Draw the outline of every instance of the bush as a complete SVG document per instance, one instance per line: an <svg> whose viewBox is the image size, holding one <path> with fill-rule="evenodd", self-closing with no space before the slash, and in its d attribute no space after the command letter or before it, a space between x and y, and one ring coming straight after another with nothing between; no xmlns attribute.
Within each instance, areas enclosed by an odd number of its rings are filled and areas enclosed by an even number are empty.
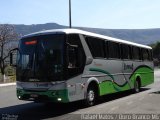
<svg viewBox="0 0 160 120"><path fill-rule="evenodd" d="M10 81L9 79L10 82L15 82L16 80L16 75L12 76L9 76Z"/></svg>
<svg viewBox="0 0 160 120"><path fill-rule="evenodd" d="M15 74L15 69L13 67L9 66L8 65L5 69L5 72L6 76L14 76Z"/></svg>
<svg viewBox="0 0 160 120"><path fill-rule="evenodd" d="M154 65L155 66L159 66L159 60L156 58L153 59Z"/></svg>
<svg viewBox="0 0 160 120"><path fill-rule="evenodd" d="M16 72L15 68L11 67L12 66L7 66L5 69L5 76L6 76L4 81L2 78L2 74L0 71L0 83L5 81L6 82L15 82L16 80Z"/></svg>

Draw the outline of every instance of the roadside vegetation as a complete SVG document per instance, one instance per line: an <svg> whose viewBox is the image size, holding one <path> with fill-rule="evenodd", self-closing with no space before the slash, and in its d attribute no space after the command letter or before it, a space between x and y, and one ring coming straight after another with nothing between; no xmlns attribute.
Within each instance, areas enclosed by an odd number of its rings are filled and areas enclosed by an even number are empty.
<svg viewBox="0 0 160 120"><path fill-rule="evenodd" d="M17 34L13 25L5 24L0 24L0 82L4 82L13 81L15 80L15 73L13 68L9 66L9 57L11 50L15 48L17 46L14 44L17 39L18 41L18 34Z"/></svg>
<svg viewBox="0 0 160 120"><path fill-rule="evenodd" d="M4 74L5 72L5 79L6 80L2 81L2 77L3 77L1 72L0 71L0 76L1 80L0 81L3 82L15 82L16 80L16 72L15 68L12 67L8 65L5 69L4 72L5 70Z"/></svg>
<svg viewBox="0 0 160 120"><path fill-rule="evenodd" d="M156 67L160 67L160 42L158 41L157 43L149 45L153 48L153 56L154 66Z"/></svg>

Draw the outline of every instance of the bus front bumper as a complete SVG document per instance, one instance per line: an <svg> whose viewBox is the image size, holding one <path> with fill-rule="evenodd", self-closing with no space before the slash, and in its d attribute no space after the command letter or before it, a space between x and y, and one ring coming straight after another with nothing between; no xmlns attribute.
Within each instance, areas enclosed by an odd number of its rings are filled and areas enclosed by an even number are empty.
<svg viewBox="0 0 160 120"><path fill-rule="evenodd" d="M17 89L17 98L20 100L36 101L39 102L60 102L65 103L69 102L68 95L68 91L66 89L62 90L55 90L39 91L26 90L22 89Z"/></svg>

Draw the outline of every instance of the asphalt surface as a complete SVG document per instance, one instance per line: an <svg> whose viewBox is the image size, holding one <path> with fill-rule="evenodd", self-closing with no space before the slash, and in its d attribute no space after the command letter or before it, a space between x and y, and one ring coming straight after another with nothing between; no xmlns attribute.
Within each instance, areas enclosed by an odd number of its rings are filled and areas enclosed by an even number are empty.
<svg viewBox="0 0 160 120"><path fill-rule="evenodd" d="M148 86L142 89L141 93L134 94L130 91L125 92L116 94L108 95L104 96L95 106L86 108L83 104L83 101L81 101L65 104L50 104L36 103L28 101L21 101L17 99L16 94L16 85L0 87L0 119L5 120L8 118L8 120L14 119L23 120L32 120L48 119L65 120L86 119L97 119L97 116L87 116L85 115L96 114L148 114L160 114L160 70L156 69L155 72L155 80L154 84ZM160 117L157 116L158 120ZM112 116L108 116L111 117L112 119Z"/></svg>

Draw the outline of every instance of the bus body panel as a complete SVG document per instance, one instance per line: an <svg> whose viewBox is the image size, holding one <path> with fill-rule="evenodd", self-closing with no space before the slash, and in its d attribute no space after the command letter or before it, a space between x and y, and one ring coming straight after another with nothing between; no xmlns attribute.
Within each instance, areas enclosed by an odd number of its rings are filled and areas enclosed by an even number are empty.
<svg viewBox="0 0 160 120"><path fill-rule="evenodd" d="M84 87L85 79L82 79L82 75L78 75L80 76L75 76L77 77L72 78L69 80L67 80L67 87L68 91L69 101L73 101L80 100L84 99L84 95L85 91Z"/></svg>
<svg viewBox="0 0 160 120"><path fill-rule="evenodd" d="M86 60L88 58L90 58L94 60L90 64L86 64L84 68L83 73L77 75L69 79L63 81L49 82L45 83L41 82L42 83L34 82L21 82L17 81L17 96L18 98L23 100L27 100L31 98L31 100L36 100L38 96L39 97L43 97L38 99L41 99L48 97L50 101L55 102L63 102L65 103L80 100L86 99L86 95L89 84L93 81L97 83L99 89L98 90L99 96L118 92L132 89L134 88L135 80L140 77L141 87L154 83L154 74L153 61L145 61L141 60L139 61L133 60L113 59L103 58L105 59L93 58L93 57L89 48L86 42L85 38L88 34L83 34L86 32L81 32L83 33L74 33L74 34L78 34L86 56ZM136 44L132 44L135 45L144 47L146 46ZM95 35L96 37L100 37L102 36ZM150 49L150 46L145 48ZM67 34L71 34L73 33L65 33ZM105 36L101 38L105 39ZM116 42L118 42L118 39L116 39ZM125 42L129 44L131 43L129 42ZM108 37L107 41L110 40ZM95 36L93 35L95 34L90 34L91 35Z"/></svg>
<svg viewBox="0 0 160 120"><path fill-rule="evenodd" d="M113 73L112 68L114 71L116 67L122 68L124 67L120 67L115 63L112 61L114 60L108 60L105 62L108 62L108 65L106 65L107 69L106 69L103 67L98 67L94 65L90 65L90 68L88 68L90 72L87 73L89 73L88 75L84 75L84 77L88 77L88 79L95 77L99 82L99 89L100 91L99 96L118 92L119 92L132 89L134 88L135 79L136 80L139 76L141 80L141 87L143 87L147 85L152 84L154 81L154 74L153 65L151 62L149 66L144 64L143 62L133 62L134 67L133 72L127 73L122 73L122 70L120 69L114 72ZM99 60L99 61L102 66L106 66L104 65L103 64L103 60ZM93 64L95 61L94 59ZM121 65L123 64L118 64ZM113 64L111 64L112 62ZM149 64L148 62L147 64ZM126 76L127 74L127 78Z"/></svg>

